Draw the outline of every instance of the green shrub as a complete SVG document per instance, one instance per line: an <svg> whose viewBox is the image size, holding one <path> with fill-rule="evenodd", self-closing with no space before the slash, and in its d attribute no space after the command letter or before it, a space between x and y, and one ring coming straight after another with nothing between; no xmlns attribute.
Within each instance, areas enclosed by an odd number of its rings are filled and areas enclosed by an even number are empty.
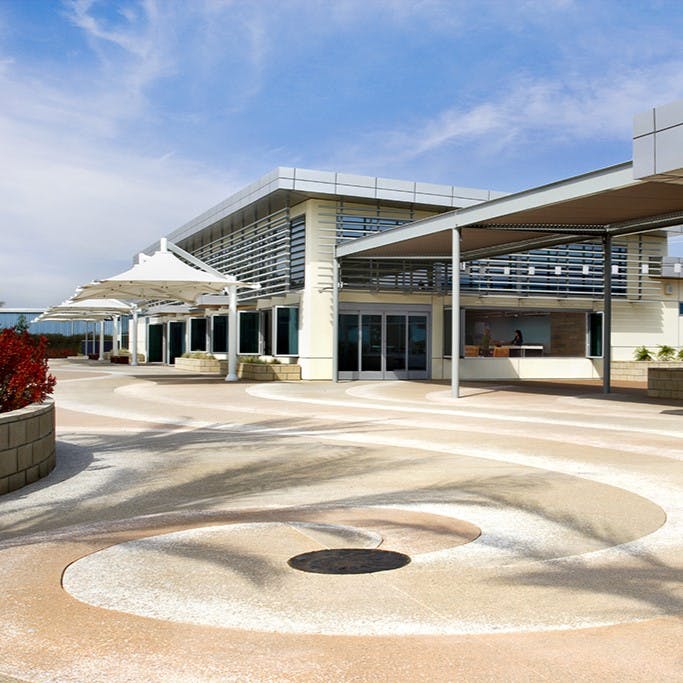
<svg viewBox="0 0 683 683"><path fill-rule="evenodd" d="M678 352L676 357L678 361L683 361L683 348L681 348Z"/></svg>
<svg viewBox="0 0 683 683"><path fill-rule="evenodd" d="M666 345L659 345L659 349L657 353L657 360L664 361L672 361L675 355L675 350L673 347Z"/></svg>
<svg viewBox="0 0 683 683"><path fill-rule="evenodd" d="M81 350L81 344L83 341L83 335L65 335L53 333L47 333L43 335L47 340L47 358L64 358L70 356L76 356L80 354Z"/></svg>
<svg viewBox="0 0 683 683"><path fill-rule="evenodd" d="M212 354L204 351L195 351L191 352L186 352L182 354L181 358L204 359L208 359L212 360L216 357Z"/></svg>
<svg viewBox="0 0 683 683"><path fill-rule="evenodd" d="M648 349L644 346L638 346L634 351L634 357L636 361L651 361L652 357Z"/></svg>
<svg viewBox="0 0 683 683"><path fill-rule="evenodd" d="M258 364L278 364L278 361L274 358L270 357L266 358L258 356L239 356L239 363Z"/></svg>

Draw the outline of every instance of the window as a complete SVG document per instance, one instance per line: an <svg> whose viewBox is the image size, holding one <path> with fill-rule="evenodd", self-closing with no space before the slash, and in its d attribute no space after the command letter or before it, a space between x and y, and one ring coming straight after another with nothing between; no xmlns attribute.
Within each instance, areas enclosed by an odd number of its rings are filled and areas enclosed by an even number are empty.
<svg viewBox="0 0 683 683"><path fill-rule="evenodd" d="M206 332L207 328L206 323L206 318L191 318L190 337L190 350L206 351Z"/></svg>
<svg viewBox="0 0 683 683"><path fill-rule="evenodd" d="M683 317L683 302L679 302L679 315L682 315Z"/></svg>
<svg viewBox="0 0 683 683"><path fill-rule="evenodd" d="M596 312L594 313L589 313L587 319L587 357L603 357L603 316L602 312Z"/></svg>
<svg viewBox="0 0 683 683"><path fill-rule="evenodd" d="M290 288L299 288L304 286L305 274L305 215L298 216L290 221L289 271Z"/></svg>
<svg viewBox="0 0 683 683"><path fill-rule="evenodd" d="M452 328L452 309L444 309L443 324L443 357L451 357Z"/></svg>
<svg viewBox="0 0 683 683"><path fill-rule="evenodd" d="M275 339L276 337L275 352L276 355L298 355L298 308L292 307L276 307L276 320Z"/></svg>
<svg viewBox="0 0 683 683"><path fill-rule="evenodd" d="M213 352L224 353L228 351L228 316L213 316L213 346L212 348Z"/></svg>
<svg viewBox="0 0 683 683"><path fill-rule="evenodd" d="M239 354L256 355L260 354L259 345L259 325L260 315L258 311L241 311L239 314Z"/></svg>

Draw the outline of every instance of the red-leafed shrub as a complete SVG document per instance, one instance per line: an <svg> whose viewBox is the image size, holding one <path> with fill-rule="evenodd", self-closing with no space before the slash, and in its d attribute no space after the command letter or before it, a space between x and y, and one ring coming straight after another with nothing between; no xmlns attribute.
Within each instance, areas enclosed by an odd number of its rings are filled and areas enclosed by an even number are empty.
<svg viewBox="0 0 683 683"><path fill-rule="evenodd" d="M41 402L54 390L55 378L49 374L46 353L47 340L43 337L34 337L25 331L20 332L12 328L0 329L0 413L22 408L34 402Z"/></svg>

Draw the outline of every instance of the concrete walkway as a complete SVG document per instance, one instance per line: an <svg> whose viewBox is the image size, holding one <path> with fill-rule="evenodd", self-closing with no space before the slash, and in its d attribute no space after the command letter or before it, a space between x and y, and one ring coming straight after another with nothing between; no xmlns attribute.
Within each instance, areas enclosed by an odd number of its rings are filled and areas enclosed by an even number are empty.
<svg viewBox="0 0 683 683"><path fill-rule="evenodd" d="M641 391L623 387L605 398L596 384L469 385L455 402L444 384L430 382L237 384L160 367L130 367L55 361L59 465L47 479L0 498L0 558L4 598L0 603L0 679L33 681L683 681L683 404L648 401ZM397 551L411 560L400 569L354 574L302 572L287 563L295 555L336 548Z"/></svg>

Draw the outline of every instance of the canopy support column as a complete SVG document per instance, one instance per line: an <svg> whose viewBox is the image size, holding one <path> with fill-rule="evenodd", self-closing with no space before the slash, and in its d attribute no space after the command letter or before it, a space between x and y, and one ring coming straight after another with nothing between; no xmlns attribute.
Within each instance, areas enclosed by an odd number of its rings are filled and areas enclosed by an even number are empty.
<svg viewBox="0 0 683 683"><path fill-rule="evenodd" d="M238 381L237 368L237 285L229 285L227 289L229 297L228 341L228 373L225 378L225 382L231 382Z"/></svg>
<svg viewBox="0 0 683 683"><path fill-rule="evenodd" d="M452 231L452 301L451 322L452 326L451 331L451 393L453 398L459 398L460 372L459 364L460 356L460 241L461 237L459 228L455 227Z"/></svg>
<svg viewBox="0 0 683 683"><path fill-rule="evenodd" d="M608 394L611 392L611 339L612 305L611 279L612 273L612 238L610 234L603 237L604 287L603 317L602 334L603 370L603 393Z"/></svg>
<svg viewBox="0 0 683 683"><path fill-rule="evenodd" d="M339 339L338 341L339 329L339 324L338 320L339 316L339 260L335 257L333 261L333 266L332 319L333 329L332 333L333 339L332 357L333 367L333 382L338 382L339 374L338 366L339 360L338 355Z"/></svg>
<svg viewBox="0 0 683 683"><path fill-rule="evenodd" d="M131 359L131 366L138 366L137 342L138 320L138 310L137 306L133 308L132 322L132 328L129 326L129 331Z"/></svg>
<svg viewBox="0 0 683 683"><path fill-rule="evenodd" d="M101 319L100 323L99 346L98 361L104 361L104 341L105 321Z"/></svg>
<svg viewBox="0 0 683 683"><path fill-rule="evenodd" d="M118 339L119 329L119 316L115 315L113 318L112 341L112 355L118 355L119 343Z"/></svg>

